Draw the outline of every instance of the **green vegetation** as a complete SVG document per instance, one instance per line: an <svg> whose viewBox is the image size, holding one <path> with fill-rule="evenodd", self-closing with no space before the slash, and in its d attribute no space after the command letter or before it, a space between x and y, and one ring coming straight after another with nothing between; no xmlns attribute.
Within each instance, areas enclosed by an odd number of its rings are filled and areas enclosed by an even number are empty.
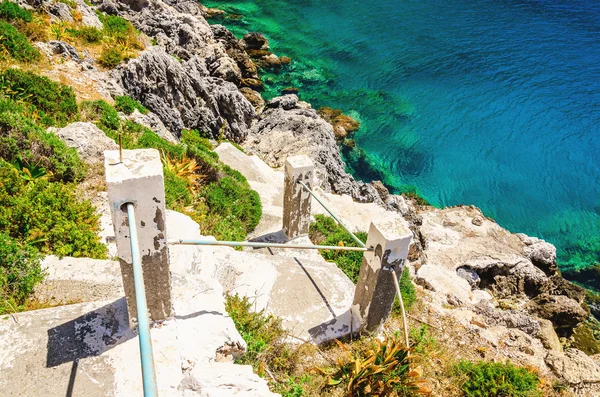
<svg viewBox="0 0 600 397"><path fill-rule="evenodd" d="M69 29L68 32L70 34L74 37L81 38L85 43L90 44L100 43L104 37L104 32L96 27L90 26L83 26L77 29Z"/></svg>
<svg viewBox="0 0 600 397"><path fill-rule="evenodd" d="M110 138L118 140L120 134L125 149L154 148L162 151L165 174L165 188L167 205L190 216L199 223L203 233L214 236L218 239L241 241L256 227L262 214L262 209L259 195L251 189L246 179L238 172L219 162L217 154L211 151L212 147L208 140L195 131L183 131L181 144L176 145L162 139L145 127L130 121L121 121L115 109L103 100L82 102L82 119L95 122Z"/></svg>
<svg viewBox="0 0 600 397"><path fill-rule="evenodd" d="M475 363L470 361L462 360L454 367L455 375L466 380L461 384L461 389L466 397L525 397L542 396L541 392L539 388L540 381L537 375L526 369L514 365L509 362L505 363L497 363L482 361Z"/></svg>
<svg viewBox="0 0 600 397"><path fill-rule="evenodd" d="M404 344L401 337L396 335L388 337L382 341L376 338L370 341L368 348L353 354L349 354L347 359L339 362L339 370L332 378L330 385L337 385L344 382L346 386L346 395L351 396L388 396L392 397L421 395L430 393L429 387L418 371L411 370L410 359L410 351ZM338 342L343 348L350 352L349 348Z"/></svg>
<svg viewBox="0 0 600 397"><path fill-rule="evenodd" d="M148 114L149 110L146 108L139 102L135 100L128 96L115 96L115 109L128 115L133 113L137 109L140 113L144 114Z"/></svg>
<svg viewBox="0 0 600 397"><path fill-rule="evenodd" d="M121 49L117 47L113 47L107 46L103 51L98 61L99 64L109 69L114 68L119 65L126 60Z"/></svg>
<svg viewBox="0 0 600 397"><path fill-rule="evenodd" d="M22 105L27 111L27 115L45 127L53 125L63 126L70 122L75 121L78 117L79 112L74 92L72 88L52 81L45 77L37 75L31 72L26 72L16 69L11 68L4 71L0 76L0 94Z"/></svg>
<svg viewBox="0 0 600 397"><path fill-rule="evenodd" d="M4 21L0 21L0 48L11 57L18 61L29 63L30 62L35 62L41 58L39 51L33 47L26 36L21 33L12 25Z"/></svg>
<svg viewBox="0 0 600 397"><path fill-rule="evenodd" d="M135 50L143 50L144 46L139 38L139 33L130 22L121 17L117 16L109 15L98 13L99 18L103 24L105 36L104 40L105 44L103 51L98 60L101 65L108 68L114 68L122 62L129 60L135 56Z"/></svg>
<svg viewBox="0 0 600 397"><path fill-rule="evenodd" d="M106 257L106 247L99 242L97 234L99 228L98 216L90 202L80 200L76 184L85 177L87 167L78 157L77 152L53 134L45 130L50 126L61 126L79 118L79 112L72 89L35 74L15 69L9 69L0 73L0 203L0 309L0 313L23 310L31 303L28 299L34 287L43 277L39 264L41 254L50 254L102 258Z"/></svg>
<svg viewBox="0 0 600 397"><path fill-rule="evenodd" d="M315 244L333 246L358 246L349 234L333 218L318 214L320 215L315 215L315 222L311 223L309 231L309 238ZM321 255L327 260L335 262L338 267L356 284L358 281L360 269L362 262L363 252L357 251L320 250ZM402 274L399 284L405 308L408 309L413 305L416 300L416 295L414 287L410 279L410 275L406 267ZM366 242L367 234L363 232L354 233L361 241ZM400 308L396 303L394 310L399 312Z"/></svg>
<svg viewBox="0 0 600 397"><path fill-rule="evenodd" d="M26 244L23 244L12 238L7 233L0 232L0 314L19 311L22 307L26 300L33 291L35 285L43 279L43 274L41 270L40 263L41 256L36 249Z"/></svg>
<svg viewBox="0 0 600 397"><path fill-rule="evenodd" d="M4 203L0 211L0 231L21 242L26 242L43 253L64 256L87 257L105 257L105 246L98 242L98 217L89 201L79 201L74 185L50 182L43 174L20 170L8 163L0 161L0 202Z"/></svg>
<svg viewBox="0 0 600 397"><path fill-rule="evenodd" d="M7 0L3 0L0 4L0 19L3 19L7 21L20 20L27 22L32 22L32 15L30 11L23 9L15 3Z"/></svg>

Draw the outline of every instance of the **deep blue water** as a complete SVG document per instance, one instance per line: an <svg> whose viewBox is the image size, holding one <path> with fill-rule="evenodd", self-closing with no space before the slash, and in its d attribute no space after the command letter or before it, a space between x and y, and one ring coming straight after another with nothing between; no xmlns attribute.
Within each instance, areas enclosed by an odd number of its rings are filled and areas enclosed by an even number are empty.
<svg viewBox="0 0 600 397"><path fill-rule="evenodd" d="M268 98L286 86L300 87L300 97L316 106L338 107L361 121L361 128L355 136L359 149L344 154L351 172L362 179L381 179L396 191L415 190L433 205L475 204L509 230L542 237L556 245L563 268L586 266L600 259L600 4L592 1L494 1L490 0L294 1L257 0L251 1L212 1L204 3L227 10L230 16L220 21L241 37L247 31L264 31L277 55L289 55L295 62L278 74L265 74Z"/></svg>

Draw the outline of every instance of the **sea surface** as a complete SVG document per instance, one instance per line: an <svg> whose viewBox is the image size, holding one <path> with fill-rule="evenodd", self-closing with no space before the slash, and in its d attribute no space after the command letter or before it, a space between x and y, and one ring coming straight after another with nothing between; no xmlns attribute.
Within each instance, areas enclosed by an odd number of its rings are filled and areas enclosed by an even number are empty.
<svg viewBox="0 0 600 397"><path fill-rule="evenodd" d="M580 268L600 261L600 2L575 0L520 1L500 0L365 0L291 1L254 0L250 1L210 1L202 3L228 11L227 16L210 21L227 25L239 38L249 31L261 31L268 37L273 52L293 58L292 65L276 74L264 73L267 99L274 96L284 87L299 87L301 99L311 102L314 107L327 106L340 109L362 122L355 136L358 148L342 150L350 172L364 181L380 179L395 192L415 191L436 207L472 203L509 230L540 237L556 245L562 270Z"/></svg>

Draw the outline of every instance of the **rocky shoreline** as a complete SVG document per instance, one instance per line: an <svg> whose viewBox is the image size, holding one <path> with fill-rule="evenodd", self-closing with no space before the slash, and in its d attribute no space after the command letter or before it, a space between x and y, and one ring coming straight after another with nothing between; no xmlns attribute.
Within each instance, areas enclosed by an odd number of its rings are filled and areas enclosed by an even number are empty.
<svg viewBox="0 0 600 397"><path fill-rule="evenodd" d="M258 33L249 33L239 41L225 26L208 24L206 17L217 13L192 0L103 0L90 6L78 0L78 8L88 15L94 15L94 9L125 18L151 39L153 44L136 58L108 73L106 80L109 94L126 93L150 110L148 116L136 115L159 135L176 140L186 128L203 131L208 137L219 140L226 139L242 145L247 153L257 155L273 168L281 168L288 155L306 154L316 163L318 182L324 191L348 195L358 202L374 202L389 210L400 212L408 222L415 236L409 258L413 278L428 297L429 309L441 315L452 316L493 345L500 346L508 340L522 353L514 357L524 363L551 370L575 389L600 393L600 366L594 358L582 353L583 343L577 342L576 333L590 335L586 321L590 316L585 290L562 278L556 263L556 249L546 242L520 234L512 234L485 217L479 209L469 206L438 209L420 205L413 199L390 193L381 182L365 183L346 173L333 126L316 110L292 92L265 102L260 93L263 86L258 72L260 68L278 68L291 60L271 53L267 38ZM71 52L70 45L53 44L59 52ZM32 0L30 5L50 7L50 2ZM84 69L86 60L79 60Z"/></svg>

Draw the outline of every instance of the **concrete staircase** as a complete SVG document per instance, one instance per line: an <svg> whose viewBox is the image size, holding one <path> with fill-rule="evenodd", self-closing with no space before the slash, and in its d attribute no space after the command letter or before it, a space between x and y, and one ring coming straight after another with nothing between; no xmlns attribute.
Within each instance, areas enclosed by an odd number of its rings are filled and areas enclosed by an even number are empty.
<svg viewBox="0 0 600 397"><path fill-rule="evenodd" d="M170 249L174 312L176 317L152 328L152 337L160 396L275 396L268 389L266 381L255 375L250 367L234 365L231 361L245 350L245 344L224 308L224 292L250 297L256 308L281 317L292 341L306 340L318 343L349 332L352 326L349 310L354 296L354 284L332 263L328 263L314 250L249 249L240 251L225 247L172 245ZM49 257L44 261L49 276L38 291L41 297L75 304L0 317L0 386L3 396L142 396L142 383L137 336L129 327L119 265L116 261ZM256 156L248 156L225 142L216 149L222 161L243 174L261 197L264 215L250 239L283 242L287 238L282 232L283 173L272 169ZM399 214L388 212L374 204L357 204L347 197L316 191L353 231L366 230L372 220L401 219ZM198 225L185 215L172 211L167 212L168 240L210 238L202 235ZM114 235L106 203L100 203L104 238ZM313 214L325 212L318 203L312 202ZM291 242L309 243L306 237Z"/></svg>

